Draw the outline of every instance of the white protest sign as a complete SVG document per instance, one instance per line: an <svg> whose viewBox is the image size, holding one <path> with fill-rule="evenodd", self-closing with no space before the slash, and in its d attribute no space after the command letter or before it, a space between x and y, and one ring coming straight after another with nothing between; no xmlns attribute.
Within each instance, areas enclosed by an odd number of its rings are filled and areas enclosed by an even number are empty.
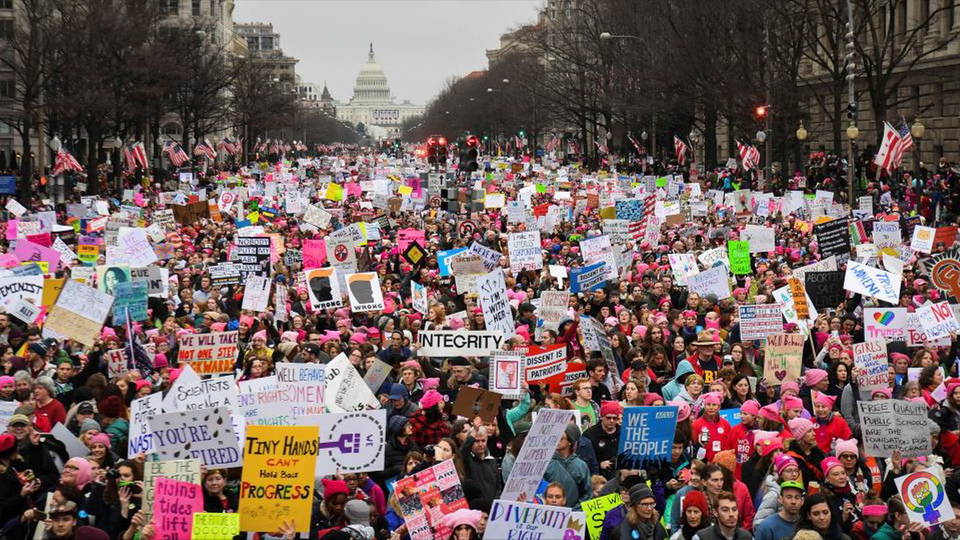
<svg viewBox="0 0 960 540"><path fill-rule="evenodd" d="M510 263L510 268L512 272L517 273L526 269L538 270L543 267L543 259L540 236L540 231L525 231L527 232L510 233L508 237L508 248Z"/></svg>
<svg viewBox="0 0 960 540"><path fill-rule="evenodd" d="M586 264L590 264L601 261L605 262L606 275L606 279L614 281L617 277L617 261L608 235L594 237L580 240L581 256Z"/></svg>
<svg viewBox="0 0 960 540"><path fill-rule="evenodd" d="M695 258L694 254L685 253L681 254L668 254L668 259L674 278L679 286L687 286L687 279L692 276L697 274L700 270Z"/></svg>
<svg viewBox="0 0 960 540"><path fill-rule="evenodd" d="M954 314L950 306L947 302L936 303L928 303L917 308L916 313L928 340L934 340L951 336L960 333L960 324Z"/></svg>
<svg viewBox="0 0 960 540"><path fill-rule="evenodd" d="M230 374L203 380L192 386L178 389L179 410L189 410L208 409L220 407L226 408L230 414L239 414L239 397L234 375Z"/></svg>
<svg viewBox="0 0 960 540"><path fill-rule="evenodd" d="M341 353L326 365L326 386L324 392L324 402L329 412L349 412L380 408L381 404L344 353Z"/></svg>
<svg viewBox="0 0 960 540"><path fill-rule="evenodd" d="M478 255L483 259L483 263L488 272L499 266L499 262L502 257L502 253L498 251L486 247L474 241L468 249L468 252Z"/></svg>
<svg viewBox="0 0 960 540"><path fill-rule="evenodd" d="M277 388L284 396L285 401L291 405L291 412L294 417L306 415L321 414L325 413L324 396L326 369L325 364L278 362L276 366Z"/></svg>
<svg viewBox="0 0 960 540"><path fill-rule="evenodd" d="M13 316L22 321L31 324L35 322L40 315L42 310L27 300L19 299L6 306L8 314Z"/></svg>
<svg viewBox="0 0 960 540"><path fill-rule="evenodd" d="M208 468L230 468L242 465L242 456L239 450L237 438L228 409L222 408L170 412L157 415L148 421L155 445L155 453L159 456L161 461L195 458Z"/></svg>
<svg viewBox="0 0 960 540"><path fill-rule="evenodd" d="M501 494L504 500L516 501L522 495L524 501L532 499L537 490L547 466L555 452L557 444L567 425L574 420L574 411L554 409L541 409L529 431Z"/></svg>
<svg viewBox="0 0 960 540"><path fill-rule="evenodd" d="M304 273L304 281L306 282L308 294L311 306L315 310L337 308L343 306L343 297L340 286L337 269L332 267L308 269Z"/></svg>
<svg viewBox="0 0 960 540"><path fill-rule="evenodd" d="M924 456L932 452L932 447L927 416L927 408L925 403L918 403L892 399L875 401L857 401L865 454L876 457L890 457L894 451L899 451L904 458Z"/></svg>
<svg viewBox="0 0 960 540"><path fill-rule="evenodd" d="M719 301L731 296L729 281L729 272L726 266L720 265L708 269L692 276L687 277L687 286L690 291L698 293L702 297L711 294L715 295Z"/></svg>
<svg viewBox="0 0 960 540"><path fill-rule="evenodd" d="M133 456L139 453L148 454L154 452L154 445L148 422L150 418L162 413L162 403L163 395L159 392L131 401L128 444L128 456Z"/></svg>
<svg viewBox="0 0 960 540"><path fill-rule="evenodd" d="M362 273L348 274L345 279L347 289L352 311L358 312L375 311L379 311L384 309L384 301L378 275L372 271L367 273Z"/></svg>
<svg viewBox="0 0 960 540"><path fill-rule="evenodd" d="M914 228L910 246L912 250L928 254L930 254L932 250L936 233L936 228L917 225Z"/></svg>
<svg viewBox="0 0 960 540"><path fill-rule="evenodd" d="M426 287L415 281L411 281L411 290L412 306L415 310L423 315L427 315L428 309L428 295Z"/></svg>
<svg viewBox="0 0 960 540"><path fill-rule="evenodd" d="M196 372L190 364L185 364L180 375L171 385L162 402L162 407L165 412L177 411L180 410L180 402L177 398L190 390L188 389L199 384L201 380L200 376Z"/></svg>
<svg viewBox="0 0 960 540"><path fill-rule="evenodd" d="M848 261L844 281L844 289L876 298L883 301L895 304L899 302L900 285L901 287L901 277L888 272L850 260Z"/></svg>
<svg viewBox="0 0 960 540"><path fill-rule="evenodd" d="M66 266L71 264L73 260L77 260L77 255L58 235L51 246L60 253L60 261Z"/></svg>
<svg viewBox="0 0 960 540"><path fill-rule="evenodd" d="M749 253L765 253L775 251L775 231L772 227L768 227L748 224L740 233L740 241L749 241Z"/></svg>
<svg viewBox="0 0 960 540"><path fill-rule="evenodd" d="M862 343L855 343L852 349L854 356L854 375L859 387L860 399L867 401L871 400L874 392L888 387L888 365L886 345L884 341L869 341Z"/></svg>
<svg viewBox="0 0 960 540"><path fill-rule="evenodd" d="M526 538L539 539L584 538L584 535L568 534L567 527L571 512L570 508L559 506L549 506L515 501L515 498L502 498L494 501L489 514L484 537L494 539L522 539Z"/></svg>
<svg viewBox="0 0 960 540"><path fill-rule="evenodd" d="M908 318L907 308L864 308L863 316L864 326L864 338L868 340L907 341L907 326Z"/></svg>
<svg viewBox="0 0 960 540"><path fill-rule="evenodd" d="M15 199L11 198L6 205L5 208L14 215L19 218L29 210L21 204Z"/></svg>
<svg viewBox="0 0 960 540"><path fill-rule="evenodd" d="M268 305L272 282L270 278L256 275L249 275L246 279L244 285L244 294L242 304L242 309L251 311L260 312L266 311Z"/></svg>
<svg viewBox="0 0 960 540"><path fill-rule="evenodd" d="M502 333L508 336L513 336L515 330L511 308L506 293L506 288L502 269L497 269L478 278L479 302L483 312L486 328Z"/></svg>
<svg viewBox="0 0 960 540"><path fill-rule="evenodd" d="M504 333L493 331L433 330L422 330L416 335L419 341L418 356L427 357L462 356L488 356L494 351L499 350L505 341ZM511 338L513 334L511 330Z"/></svg>
<svg viewBox="0 0 960 540"><path fill-rule="evenodd" d="M376 410L364 410L351 412L301 416L297 420L297 425L319 426L319 439L315 478L336 474L345 474L383 470L385 453L385 436L387 423L386 410L381 408Z"/></svg>
<svg viewBox="0 0 960 540"><path fill-rule="evenodd" d="M911 523L921 523L925 528L953 520L956 517L946 491L947 487L944 471L939 464L935 464L895 478L896 491L902 498L908 519Z"/></svg>

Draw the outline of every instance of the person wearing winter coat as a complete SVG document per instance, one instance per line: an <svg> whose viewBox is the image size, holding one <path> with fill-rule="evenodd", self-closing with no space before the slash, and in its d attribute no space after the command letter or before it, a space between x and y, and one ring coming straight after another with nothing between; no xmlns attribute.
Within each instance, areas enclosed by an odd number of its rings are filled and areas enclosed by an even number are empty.
<svg viewBox="0 0 960 540"><path fill-rule="evenodd" d="M800 470L796 460L792 457L781 453L774 461L773 465L774 469L764 480L762 495L754 517L753 524L755 529L765 518L778 512L780 507L779 499L781 483L788 481L798 481L800 477Z"/></svg>
<svg viewBox="0 0 960 540"><path fill-rule="evenodd" d="M670 401L676 399L684 388L684 383L687 377L696 372L691 364L688 360L683 360L678 363L675 374L672 380L664 385L662 389L662 395L665 401Z"/></svg>
<svg viewBox="0 0 960 540"><path fill-rule="evenodd" d="M665 531L659 521L655 509L656 502L652 490L644 484L639 484L629 490L629 506L626 511L626 515L619 528L612 530L611 540L666 540L667 536Z"/></svg>
<svg viewBox="0 0 960 540"><path fill-rule="evenodd" d="M732 437L733 431L729 423L719 415L720 406L724 396L719 392L710 392L703 395L703 415L693 422L692 430L697 443L705 452L704 460L711 461L718 452L735 449L735 442Z"/></svg>
<svg viewBox="0 0 960 540"><path fill-rule="evenodd" d="M389 418L387 428L387 437L385 451L384 470L377 474L377 478L388 479L401 475L404 458L410 452L422 450L413 438L413 429L407 417L397 415Z"/></svg>
<svg viewBox="0 0 960 540"><path fill-rule="evenodd" d="M832 411L836 397L821 393L816 393L813 397L815 418L815 432L817 447L826 454L830 453L833 442L839 439L848 439L852 437L852 431L844 418Z"/></svg>
<svg viewBox="0 0 960 540"><path fill-rule="evenodd" d="M558 482L563 486L566 497L566 506L573 508L582 502L592 498L591 474L585 462L578 456L574 450L580 439L580 432L576 425L569 423L560 439L553 457L548 465L543 478L547 483Z"/></svg>

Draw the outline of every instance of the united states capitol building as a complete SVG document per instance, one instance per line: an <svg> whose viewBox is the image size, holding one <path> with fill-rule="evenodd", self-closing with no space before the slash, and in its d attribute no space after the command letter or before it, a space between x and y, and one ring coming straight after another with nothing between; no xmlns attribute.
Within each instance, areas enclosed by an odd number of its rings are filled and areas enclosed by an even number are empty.
<svg viewBox="0 0 960 540"><path fill-rule="evenodd" d="M362 123L367 134L376 139L399 137L401 124L407 119L422 116L426 107L405 101L401 103L396 103L390 92L390 88L383 68L376 62L372 43L371 42L367 61L362 67L356 79L352 98L347 102L334 102L336 118L356 126Z"/></svg>

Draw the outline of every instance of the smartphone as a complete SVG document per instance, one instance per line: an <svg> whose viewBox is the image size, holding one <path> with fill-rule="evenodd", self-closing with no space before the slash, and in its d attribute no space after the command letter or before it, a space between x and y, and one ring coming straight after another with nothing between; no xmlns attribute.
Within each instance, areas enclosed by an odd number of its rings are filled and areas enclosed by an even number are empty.
<svg viewBox="0 0 960 540"><path fill-rule="evenodd" d="M44 520L48 518L48 515L44 512L38 510L34 510L35 515L36 515L38 520Z"/></svg>

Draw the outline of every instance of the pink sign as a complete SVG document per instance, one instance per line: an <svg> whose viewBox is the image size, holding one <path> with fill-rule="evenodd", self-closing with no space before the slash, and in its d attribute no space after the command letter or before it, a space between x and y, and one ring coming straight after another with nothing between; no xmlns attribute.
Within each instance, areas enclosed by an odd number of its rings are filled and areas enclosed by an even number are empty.
<svg viewBox="0 0 960 540"><path fill-rule="evenodd" d="M326 248L326 244L324 239L315 240L311 239L303 240L302 259L304 269L320 268L325 266L327 258Z"/></svg>
<svg viewBox="0 0 960 540"><path fill-rule="evenodd" d="M159 477L155 479L154 510L154 522L156 529L156 537L171 540L191 540L194 513L203 512L203 500L200 485L166 478Z"/></svg>
<svg viewBox="0 0 960 540"><path fill-rule="evenodd" d="M37 244L25 239L17 241L14 253L22 262L33 261L31 262L44 261L48 263L50 273L56 272L60 261L60 253L54 249Z"/></svg>

